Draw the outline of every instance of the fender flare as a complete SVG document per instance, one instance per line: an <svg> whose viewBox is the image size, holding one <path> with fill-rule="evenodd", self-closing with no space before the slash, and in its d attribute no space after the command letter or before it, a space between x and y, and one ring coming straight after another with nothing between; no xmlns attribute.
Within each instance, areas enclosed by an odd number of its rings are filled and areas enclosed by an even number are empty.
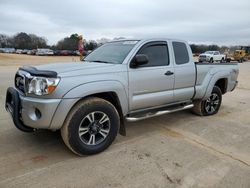
<svg viewBox="0 0 250 188"><path fill-rule="evenodd" d="M95 94L107 92L115 92L120 102L122 110L124 115L127 114L128 110L128 95L126 91L124 86L118 81L112 80L111 81L107 80L108 81L99 81L82 84L75 87L66 93L63 97L63 99L68 99L77 98L81 99L88 96Z"/></svg>
<svg viewBox="0 0 250 188"><path fill-rule="evenodd" d="M70 90L63 96L62 101L59 105L53 117L50 128L53 129L60 129L68 114L74 105L80 100L84 98L95 94L107 92L113 92L117 95L121 108L123 116L123 117L120 117L121 121L120 133L123 135L127 134L126 133L125 126L123 120L125 115L128 113L128 95L124 86L119 81L111 80L108 80L104 81L99 81L86 83L79 85L75 87ZM67 106L67 108L64 107Z"/></svg>
<svg viewBox="0 0 250 188"><path fill-rule="evenodd" d="M203 99L204 99L208 98L211 94L214 86L218 80L223 79L229 79L230 74L226 71L219 71L221 72L214 73L210 80L208 85L206 89L206 91L203 97Z"/></svg>

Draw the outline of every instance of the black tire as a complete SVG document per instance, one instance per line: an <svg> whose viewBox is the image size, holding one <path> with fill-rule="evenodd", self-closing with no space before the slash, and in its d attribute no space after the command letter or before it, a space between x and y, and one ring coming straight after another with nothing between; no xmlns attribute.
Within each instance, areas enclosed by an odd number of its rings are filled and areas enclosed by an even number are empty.
<svg viewBox="0 0 250 188"><path fill-rule="evenodd" d="M212 57L211 59L210 57L209 63L213 63L214 62Z"/></svg>
<svg viewBox="0 0 250 188"><path fill-rule="evenodd" d="M223 57L220 62L221 63L223 63L225 61Z"/></svg>
<svg viewBox="0 0 250 188"><path fill-rule="evenodd" d="M109 102L100 98L92 97L81 101L76 104L72 109L68 115L61 129L61 134L64 141L68 148L78 155L88 155L95 154L101 152L110 146L116 137L117 135L120 124L120 120L119 115L115 107ZM101 119L106 115L108 118L108 120L101 124ZM82 127L85 121L86 126ZM106 137L104 137L102 133L105 133ZM98 142L97 137L99 140Z"/></svg>
<svg viewBox="0 0 250 188"><path fill-rule="evenodd" d="M208 99L204 100L198 100L194 102L194 107L192 108L192 112L198 115L203 116L207 116L217 114L219 110L221 105L222 99L222 93L219 87L215 86L214 87L212 91L211 95ZM216 96L216 98L213 97Z"/></svg>

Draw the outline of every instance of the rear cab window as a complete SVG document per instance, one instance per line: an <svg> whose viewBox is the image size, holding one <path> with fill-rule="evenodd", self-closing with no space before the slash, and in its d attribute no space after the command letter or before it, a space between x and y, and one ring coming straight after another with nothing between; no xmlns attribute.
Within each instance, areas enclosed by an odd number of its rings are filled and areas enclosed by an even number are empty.
<svg viewBox="0 0 250 188"><path fill-rule="evenodd" d="M172 42L174 54L176 64L179 65L180 65L184 64L189 63L190 60L188 51L187 46L185 43L181 42L173 41L175 42Z"/></svg>

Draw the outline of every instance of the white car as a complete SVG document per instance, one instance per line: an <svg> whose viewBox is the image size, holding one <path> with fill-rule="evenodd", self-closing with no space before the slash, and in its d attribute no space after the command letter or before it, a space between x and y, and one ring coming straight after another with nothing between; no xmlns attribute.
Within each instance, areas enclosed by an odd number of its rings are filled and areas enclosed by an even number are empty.
<svg viewBox="0 0 250 188"><path fill-rule="evenodd" d="M53 50L49 49L44 49L40 48L42 49L37 49L36 55L41 55L39 56L46 55L54 55L54 54Z"/></svg>
<svg viewBox="0 0 250 188"><path fill-rule="evenodd" d="M220 52L218 51L206 51L206 52L199 55L199 62L204 62L204 61L212 63L215 61L225 62L224 61L226 60L226 56L224 54L220 54Z"/></svg>
<svg viewBox="0 0 250 188"><path fill-rule="evenodd" d="M18 54L22 54L22 51L24 50L20 49L16 49L15 53Z"/></svg>

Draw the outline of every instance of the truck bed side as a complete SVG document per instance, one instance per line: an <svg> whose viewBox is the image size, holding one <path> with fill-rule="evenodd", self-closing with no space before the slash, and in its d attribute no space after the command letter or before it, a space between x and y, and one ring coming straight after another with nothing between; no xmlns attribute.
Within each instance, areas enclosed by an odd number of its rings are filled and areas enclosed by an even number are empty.
<svg viewBox="0 0 250 188"><path fill-rule="evenodd" d="M197 73L195 88L196 92L195 93L194 99L203 99L208 97L211 93L214 86L214 85L218 85L221 89L223 94L234 89L237 83L237 79L239 71L239 67L237 63L221 63L217 64L211 63L196 63L196 67Z"/></svg>

